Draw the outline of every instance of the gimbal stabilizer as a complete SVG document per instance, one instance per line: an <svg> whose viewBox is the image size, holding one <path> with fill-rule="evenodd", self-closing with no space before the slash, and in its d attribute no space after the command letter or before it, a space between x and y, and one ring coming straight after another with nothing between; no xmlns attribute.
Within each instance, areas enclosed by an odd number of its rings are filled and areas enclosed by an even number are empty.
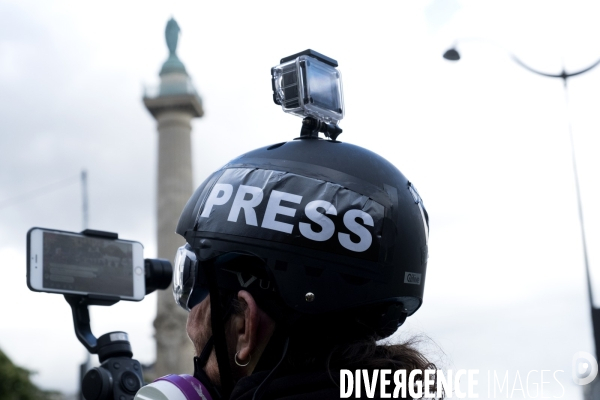
<svg viewBox="0 0 600 400"><path fill-rule="evenodd" d="M116 297L97 295L69 295L65 294L64 297L71 307L76 336L79 340L91 354L98 354L101 365L88 371L83 378L81 385L83 397L87 400L132 400L135 394L144 383L140 362L132 358L133 354L127 333L118 331L107 333L96 339L91 330L88 305L110 306L121 300ZM166 289L172 281L172 266L169 261L162 259L145 259L145 273L146 295L157 289ZM118 239L117 233L87 230L81 233L87 236L93 236L111 239Z"/></svg>

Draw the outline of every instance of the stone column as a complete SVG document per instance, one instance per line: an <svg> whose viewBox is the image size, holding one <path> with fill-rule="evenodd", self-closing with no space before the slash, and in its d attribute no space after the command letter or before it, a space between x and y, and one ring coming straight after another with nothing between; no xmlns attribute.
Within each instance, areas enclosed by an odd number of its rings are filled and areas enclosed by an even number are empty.
<svg viewBox="0 0 600 400"><path fill-rule="evenodd" d="M159 138L158 151L157 214L157 239L158 257L173 261L177 248L185 244L185 240L174 232L181 212L192 193L191 126L192 115L188 112L170 110L161 112L157 117ZM158 292L157 314L154 324L156 331L157 359L155 370L157 377L172 373L191 373L193 369L193 349L185 330L187 313L175 304L171 287L167 290Z"/></svg>
<svg viewBox="0 0 600 400"><path fill-rule="evenodd" d="M156 90L146 90L143 100L146 107L157 121L158 139L157 226L157 237L158 257L173 261L177 249L185 243L184 239L174 232L181 212L193 190L191 135L191 119L203 115L201 100L194 88L184 66L175 54L179 29L176 22L172 19L167 23L166 36L170 54L160 72L161 84ZM187 313L174 303L171 287L164 291L158 291L157 315L154 322L157 354L155 366L152 374L154 378L170 374L192 373L194 351L185 329Z"/></svg>

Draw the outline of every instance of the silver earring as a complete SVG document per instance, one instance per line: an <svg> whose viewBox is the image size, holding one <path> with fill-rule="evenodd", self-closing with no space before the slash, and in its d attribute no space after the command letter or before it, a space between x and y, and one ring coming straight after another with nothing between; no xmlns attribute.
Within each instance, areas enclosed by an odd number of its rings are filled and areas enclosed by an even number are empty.
<svg viewBox="0 0 600 400"><path fill-rule="evenodd" d="M234 357L234 361L236 365L241 367L245 367L250 363L251 359L251 354L249 359L245 364L241 364L238 360L238 353L240 352L236 352L235 356Z"/></svg>

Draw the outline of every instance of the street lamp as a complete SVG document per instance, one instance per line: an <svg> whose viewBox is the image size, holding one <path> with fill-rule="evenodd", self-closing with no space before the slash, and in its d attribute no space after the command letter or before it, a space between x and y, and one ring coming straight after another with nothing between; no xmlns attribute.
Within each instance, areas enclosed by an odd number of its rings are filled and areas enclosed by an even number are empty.
<svg viewBox="0 0 600 400"><path fill-rule="evenodd" d="M587 247L581 198L577 168L571 123L569 119L568 123L571 148L571 154L574 176L578 213L582 242L582 246L586 275L589 299L590 303L593 331L596 353L596 359L600 359L600 308L594 308ZM535 74L551 78L557 78L562 79L567 106L568 108L568 88L567 83L569 78L589 72L600 64L600 59L586 68L573 72L568 72L563 68L562 72L558 74L545 73L537 70L529 66L523 62L512 53L503 48L509 55L514 62L525 69ZM455 45L449 49L443 54L443 58L450 61L456 61L460 60L460 55Z"/></svg>
<svg viewBox="0 0 600 400"><path fill-rule="evenodd" d="M523 62L512 53L508 52L512 60L519 65L529 71L542 76L554 78L558 78L563 79L564 85L566 89L567 83L568 78L575 76L580 75L587 72L591 70L600 64L600 59L588 67L581 70L575 72L567 73L564 68L560 74L555 74L545 73L534 69L529 66ZM450 61L456 61L460 60L460 54L454 46L444 53L443 58Z"/></svg>

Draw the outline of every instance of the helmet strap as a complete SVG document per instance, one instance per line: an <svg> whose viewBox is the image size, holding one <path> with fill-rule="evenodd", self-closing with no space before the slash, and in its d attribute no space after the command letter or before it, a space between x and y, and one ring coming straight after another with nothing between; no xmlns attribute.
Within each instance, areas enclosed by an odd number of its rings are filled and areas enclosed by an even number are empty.
<svg viewBox="0 0 600 400"><path fill-rule="evenodd" d="M213 340L212 335L206 344L203 349L199 357L194 357L194 372L193 376L206 388L214 399L222 399L221 394L219 390L212 382L205 373L204 368L212 351L213 347Z"/></svg>
<svg viewBox="0 0 600 400"><path fill-rule="evenodd" d="M204 263L204 271L208 282L211 307L211 314L212 336L219 370L222 399L229 399L231 393L233 389L234 384L232 372L230 366L224 326L224 319L228 316L229 312L224 313L220 304L220 296L217 281L216 273L213 263Z"/></svg>
<svg viewBox="0 0 600 400"><path fill-rule="evenodd" d="M199 357L195 357L195 368L199 368L203 369L206 364L207 363L213 348L214 342L213 336L211 334L211 336L205 345Z"/></svg>

